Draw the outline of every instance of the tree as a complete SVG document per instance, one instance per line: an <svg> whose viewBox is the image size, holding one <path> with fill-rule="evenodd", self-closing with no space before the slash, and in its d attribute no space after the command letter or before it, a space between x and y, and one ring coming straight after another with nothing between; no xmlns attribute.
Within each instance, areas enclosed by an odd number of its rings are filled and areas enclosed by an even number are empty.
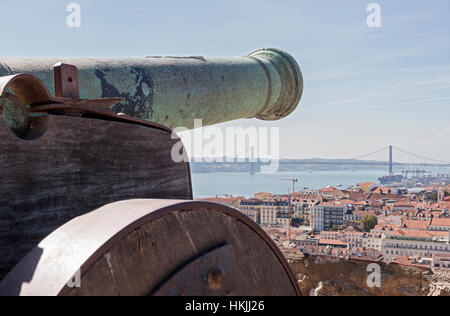
<svg viewBox="0 0 450 316"><path fill-rule="evenodd" d="M378 220L376 216L369 214L365 215L364 215L361 220L365 231L368 232L372 229L378 224Z"/></svg>
<svg viewBox="0 0 450 316"><path fill-rule="evenodd" d="M429 200L433 202L437 202L437 193L434 193L428 196L428 198Z"/></svg>
<svg viewBox="0 0 450 316"><path fill-rule="evenodd" d="M341 229L340 228L339 226L333 226L331 229L332 230L330 231L337 232Z"/></svg>

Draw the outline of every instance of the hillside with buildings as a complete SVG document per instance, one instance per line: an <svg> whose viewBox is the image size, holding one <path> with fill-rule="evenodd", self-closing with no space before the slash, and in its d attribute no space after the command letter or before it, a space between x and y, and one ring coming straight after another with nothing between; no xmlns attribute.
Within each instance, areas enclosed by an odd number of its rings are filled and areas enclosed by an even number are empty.
<svg viewBox="0 0 450 316"><path fill-rule="evenodd" d="M436 282L448 285L448 279L439 280L439 276L450 274L450 185L444 185L425 188L411 192L404 189L389 188L371 182L359 184L345 190L329 187L318 190L305 190L289 195L276 195L266 192L255 194L252 198L238 197L215 198L205 199L233 207L243 213L261 226L289 259L299 272L300 279L307 274L319 283L329 279L318 270L307 269L308 265L320 258L329 264L340 265L348 262L350 267L356 262L362 265L359 270L372 263L381 265L388 275L403 273L402 278L396 278L399 287L406 286L405 280L414 283L414 273L419 273L424 282L428 285L418 292L415 284L410 294L428 294ZM400 266L403 270L392 270L391 266ZM366 218L372 218L373 222L369 226ZM340 285L340 280L331 278Z"/></svg>

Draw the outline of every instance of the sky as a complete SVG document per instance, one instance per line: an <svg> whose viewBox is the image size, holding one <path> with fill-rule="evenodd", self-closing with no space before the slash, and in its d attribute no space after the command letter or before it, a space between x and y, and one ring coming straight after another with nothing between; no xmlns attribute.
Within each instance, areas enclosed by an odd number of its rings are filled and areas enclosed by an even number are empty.
<svg viewBox="0 0 450 316"><path fill-rule="evenodd" d="M2 37L0 57L140 57L152 55L193 56L241 56L263 47L275 47L289 52L299 63L304 79L304 95L297 110L288 117L278 121L241 120L220 124L221 129L232 126L280 127L280 156L288 158L352 158L391 145L422 155L450 162L450 0L416 1L376 0L381 9L381 28L368 28L367 21L369 0L255 0L155 1L131 0L127 1L81 0L75 1L81 6L81 28L69 28L66 24L68 0L2 0L0 4ZM422 161L400 153L395 153L395 161ZM386 160L387 151L368 158Z"/></svg>

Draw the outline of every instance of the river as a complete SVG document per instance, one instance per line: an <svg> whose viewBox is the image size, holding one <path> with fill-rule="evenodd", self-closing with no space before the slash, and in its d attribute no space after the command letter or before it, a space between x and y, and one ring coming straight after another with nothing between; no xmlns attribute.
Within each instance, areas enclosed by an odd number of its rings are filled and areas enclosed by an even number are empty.
<svg viewBox="0 0 450 316"><path fill-rule="evenodd" d="M294 177L299 180L296 184L296 191L306 187L313 189L319 189L328 186L336 186L340 184L343 189L358 183L371 181L378 182L378 178L386 174L386 171L380 169L378 170L369 170L347 171L343 170L329 171L305 171L295 172L259 173L252 175L248 173L193 173L192 177L194 196L196 198L214 197L217 194L230 194L234 196L244 196L248 198L259 192L268 192L276 194L284 194L288 193L288 189L292 191L292 183L287 181L280 180ZM447 170L429 170L435 173L450 173L450 168L444 168Z"/></svg>

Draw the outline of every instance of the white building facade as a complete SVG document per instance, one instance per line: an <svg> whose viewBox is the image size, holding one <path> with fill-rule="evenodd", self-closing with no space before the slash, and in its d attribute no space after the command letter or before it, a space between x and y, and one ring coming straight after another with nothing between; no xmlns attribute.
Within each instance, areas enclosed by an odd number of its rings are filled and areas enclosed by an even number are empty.
<svg viewBox="0 0 450 316"><path fill-rule="evenodd" d="M429 232L409 231L408 234L403 235L396 232L392 233L388 233L382 243L382 250L385 261L390 262L398 256L417 256L421 258L432 258L436 254L450 254L450 249L449 236L444 237L431 234Z"/></svg>

